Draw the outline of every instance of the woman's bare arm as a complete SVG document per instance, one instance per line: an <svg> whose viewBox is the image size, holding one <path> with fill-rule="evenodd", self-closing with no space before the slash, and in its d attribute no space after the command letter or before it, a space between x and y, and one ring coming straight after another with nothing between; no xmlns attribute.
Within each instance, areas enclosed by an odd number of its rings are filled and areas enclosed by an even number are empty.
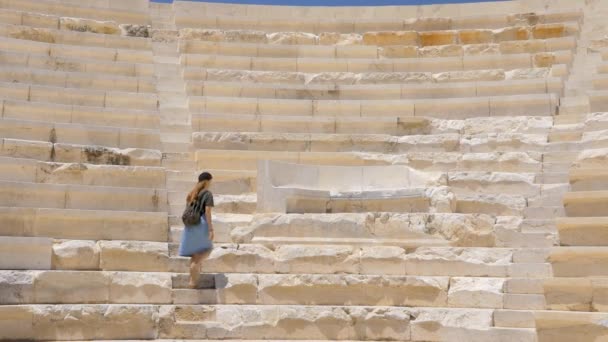
<svg viewBox="0 0 608 342"><path fill-rule="evenodd" d="M212 242L214 238L214 232L212 220L212 211L211 213L212 208L208 206L208 207L205 208L205 216L208 227L209 233L209 238Z"/></svg>

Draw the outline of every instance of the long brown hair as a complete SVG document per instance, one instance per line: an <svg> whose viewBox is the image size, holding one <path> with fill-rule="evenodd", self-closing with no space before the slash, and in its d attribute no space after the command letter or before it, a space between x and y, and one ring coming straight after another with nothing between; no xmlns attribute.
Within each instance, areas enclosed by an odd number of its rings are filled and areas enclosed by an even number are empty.
<svg viewBox="0 0 608 342"><path fill-rule="evenodd" d="M194 187L188 194L186 198L187 202L188 203L192 203L197 197L200 192L207 189L212 178L211 174L207 172L204 172L199 175L197 184Z"/></svg>

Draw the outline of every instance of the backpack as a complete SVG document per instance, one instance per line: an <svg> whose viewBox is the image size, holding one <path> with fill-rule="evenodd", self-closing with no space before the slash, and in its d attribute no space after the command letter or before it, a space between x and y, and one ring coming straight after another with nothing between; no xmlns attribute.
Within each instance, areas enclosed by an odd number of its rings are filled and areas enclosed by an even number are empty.
<svg viewBox="0 0 608 342"><path fill-rule="evenodd" d="M198 225L201 220L201 216L204 212L205 208L205 203L209 193L207 190L204 190L197 198L188 204L187 204L185 209L182 215L182 222L187 226L191 226Z"/></svg>
<svg viewBox="0 0 608 342"><path fill-rule="evenodd" d="M187 204L185 209L182 215L182 220L185 226L191 226L198 225L200 222L200 214L196 208L196 200L188 204Z"/></svg>

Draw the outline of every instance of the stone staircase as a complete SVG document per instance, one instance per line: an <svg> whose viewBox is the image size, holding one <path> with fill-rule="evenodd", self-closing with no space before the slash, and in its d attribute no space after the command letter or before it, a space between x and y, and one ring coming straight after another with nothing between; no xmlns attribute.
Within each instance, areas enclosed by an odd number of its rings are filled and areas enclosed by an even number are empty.
<svg viewBox="0 0 608 342"><path fill-rule="evenodd" d="M608 236L605 231L608 220L608 124L606 82L608 52L603 1L527 0L477 4L333 8L215 4L181 1L163 5L143 0L0 0L0 340L167 340L522 341L605 341L608 334ZM198 289L187 288L189 259L177 256L184 198L202 169L214 174L216 246L203 265ZM418 199L425 206L401 206L390 185L403 190L402 174L391 170L405 170L429 183ZM308 194L304 199L288 197L280 212L265 212L268 187ZM316 211L307 210L326 192L343 204ZM273 161L274 169L259 168L267 160ZM379 198L394 201L390 211Z"/></svg>

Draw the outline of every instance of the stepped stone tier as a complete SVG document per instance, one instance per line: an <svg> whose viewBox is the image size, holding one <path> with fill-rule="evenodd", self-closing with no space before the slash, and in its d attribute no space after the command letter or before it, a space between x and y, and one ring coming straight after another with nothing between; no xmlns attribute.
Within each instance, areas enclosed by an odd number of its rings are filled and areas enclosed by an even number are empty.
<svg viewBox="0 0 608 342"><path fill-rule="evenodd" d="M196 340L495 341L541 342L608 341L608 0L526 0L427 6L350 7L306 7L242 5L177 1L167 5L145 0L0 0L0 340ZM177 256L184 199L198 173L205 169L214 175L216 247L203 263L198 289L188 288L189 259Z"/></svg>

